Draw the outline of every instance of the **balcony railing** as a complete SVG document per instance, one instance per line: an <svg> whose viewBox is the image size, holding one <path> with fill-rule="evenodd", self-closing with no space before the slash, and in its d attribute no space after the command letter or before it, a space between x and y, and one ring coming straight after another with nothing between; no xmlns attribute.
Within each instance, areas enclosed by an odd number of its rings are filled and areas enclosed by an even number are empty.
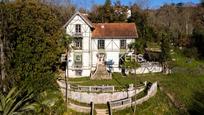
<svg viewBox="0 0 204 115"><path fill-rule="evenodd" d="M75 37L82 37L83 33L81 32L74 32L73 35Z"/></svg>
<svg viewBox="0 0 204 115"><path fill-rule="evenodd" d="M73 67L76 68L82 68L82 64L74 64Z"/></svg>
<svg viewBox="0 0 204 115"><path fill-rule="evenodd" d="M72 46L72 49L75 50L82 50L82 47L80 47Z"/></svg>

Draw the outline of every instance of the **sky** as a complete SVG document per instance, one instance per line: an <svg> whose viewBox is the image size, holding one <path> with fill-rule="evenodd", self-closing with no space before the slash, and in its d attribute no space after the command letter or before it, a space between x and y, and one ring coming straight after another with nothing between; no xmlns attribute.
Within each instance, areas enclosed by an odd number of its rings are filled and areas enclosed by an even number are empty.
<svg viewBox="0 0 204 115"><path fill-rule="evenodd" d="M201 1L199 0L147 0L149 1L148 6L150 8L158 8L163 5L165 4L176 3L198 3ZM88 9L90 9L93 3L98 4L104 4L105 0L72 0L72 3L76 4L78 7L82 7ZM122 4L129 5L135 2L136 1L140 1L141 4L144 1L148 1L146 0L120 0ZM114 2L117 0L112 0L110 1Z"/></svg>

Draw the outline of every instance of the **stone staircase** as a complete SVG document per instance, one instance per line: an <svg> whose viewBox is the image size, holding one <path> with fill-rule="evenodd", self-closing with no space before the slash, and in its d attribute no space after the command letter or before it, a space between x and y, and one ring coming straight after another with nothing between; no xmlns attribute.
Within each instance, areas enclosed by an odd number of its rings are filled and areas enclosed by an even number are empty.
<svg viewBox="0 0 204 115"><path fill-rule="evenodd" d="M109 115L108 110L106 109L96 109L96 115Z"/></svg>
<svg viewBox="0 0 204 115"><path fill-rule="evenodd" d="M91 79L101 80L104 79L112 79L112 77L111 73L108 72L106 68L106 65L104 64L97 64L97 67L95 72L91 75Z"/></svg>

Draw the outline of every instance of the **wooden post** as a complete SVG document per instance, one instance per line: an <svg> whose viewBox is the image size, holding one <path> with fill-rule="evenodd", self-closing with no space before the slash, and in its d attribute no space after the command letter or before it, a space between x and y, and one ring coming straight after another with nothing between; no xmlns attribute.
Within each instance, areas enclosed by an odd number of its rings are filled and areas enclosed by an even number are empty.
<svg viewBox="0 0 204 115"><path fill-rule="evenodd" d="M89 92L91 92L91 86L89 86Z"/></svg>
<svg viewBox="0 0 204 115"><path fill-rule="evenodd" d="M69 74L68 71L69 66L68 63L69 65L68 54L68 48L67 51L67 57L66 64L65 77L65 83L66 87L65 94L66 101L65 99L66 103L66 110L68 107L68 80L67 80L69 75L67 74Z"/></svg>
<svg viewBox="0 0 204 115"><path fill-rule="evenodd" d="M107 105L108 105L109 115L112 115L112 110L110 102L108 100Z"/></svg>
<svg viewBox="0 0 204 115"><path fill-rule="evenodd" d="M91 102L91 115L94 115L94 109L95 111L94 106L94 102Z"/></svg>

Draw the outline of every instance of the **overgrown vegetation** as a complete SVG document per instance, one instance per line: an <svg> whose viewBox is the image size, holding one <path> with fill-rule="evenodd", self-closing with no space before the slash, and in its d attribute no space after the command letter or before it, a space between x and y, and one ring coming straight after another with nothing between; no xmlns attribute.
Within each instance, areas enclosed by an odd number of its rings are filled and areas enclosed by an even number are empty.
<svg viewBox="0 0 204 115"><path fill-rule="evenodd" d="M70 43L70 38L64 36L64 32L61 28L75 11L76 7L69 2L61 6L52 1L42 0L18 0L10 2L7 0L2 0L0 4L0 48L1 52L0 63L1 72L0 89L0 114L13 114L14 112L24 114L63 114L66 110L63 99L56 82L56 75L59 64L60 55L64 50L66 46ZM168 68L172 69L172 74L168 75L158 74L136 75L136 83L140 85L140 82L149 81L153 82L158 81L160 86L166 91L160 90L156 96L137 108L136 114L179 114L181 111L171 103L165 93L168 93L174 97L176 103L183 105L189 114L203 114L203 103L204 71L204 45L204 22L203 17L204 13L203 0L200 5L192 6L188 6L182 3L176 4L167 4L158 9L142 9L137 3L127 7L117 0L113 5L111 0L106 0L104 5L94 5L89 13L88 17L93 23L104 22L127 22L136 23L139 37L136 43L133 43L131 47L134 49L136 54L146 52L145 48L152 47L162 50L157 54L152 53L149 56L150 61L155 61L156 57L160 61L164 68ZM114 72L112 80L103 81L95 80L93 81L88 78L76 79L70 79L70 83L81 85L115 85L117 89L124 89L128 87L128 84L133 83L135 76L131 75L123 78L120 74ZM122 114L129 113L131 109L129 109L115 113ZM127 17L127 11L131 9L131 17ZM76 114L69 109L67 114ZM137 67L135 63L132 67ZM82 9L80 11L87 11Z"/></svg>
<svg viewBox="0 0 204 115"><path fill-rule="evenodd" d="M63 50L64 46L62 42L64 37L63 30L60 29L62 25L62 20L59 18L63 16L56 7L51 5L46 4L40 1L30 0L32 1L18 1L10 2L2 1L0 4L1 14L1 45L3 48L1 54L1 82L0 80L1 88L1 103L2 107L0 112L3 114L15 114L11 112L19 112L22 114L28 113L27 109L31 109L33 114L62 114L65 110L63 98L58 88L56 81L56 74L59 62L60 54ZM16 92L12 92L14 87L21 90ZM4 97L9 101L4 104ZM35 103L35 106L32 104Z"/></svg>

